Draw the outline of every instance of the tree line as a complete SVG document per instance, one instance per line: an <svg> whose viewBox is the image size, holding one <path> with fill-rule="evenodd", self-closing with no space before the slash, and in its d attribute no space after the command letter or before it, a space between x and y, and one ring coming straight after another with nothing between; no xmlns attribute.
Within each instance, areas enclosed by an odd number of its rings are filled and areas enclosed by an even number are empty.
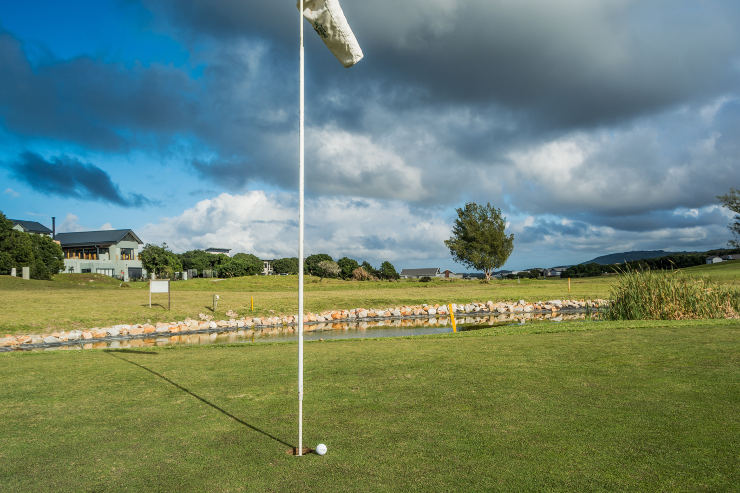
<svg viewBox="0 0 740 493"><path fill-rule="evenodd" d="M30 278L44 280L50 280L52 276L64 268L62 248L48 236L24 232L13 229L13 223L0 211L0 274L9 274L14 267L20 276L22 267L30 267Z"/></svg>
<svg viewBox="0 0 740 493"><path fill-rule="evenodd" d="M201 276L208 272L223 278L247 276L261 274L264 269L263 261L252 254L238 253L231 257L224 254L213 254L197 249L178 254L171 251L165 242L162 246L147 244L138 255L144 268L162 278L173 278L176 272L195 270ZM304 263L304 273L322 278L338 278L348 280L394 280L400 277L395 268L390 262L384 261L377 270L367 260L360 263L356 260L346 257L334 261L330 255L322 253L308 256ZM298 275L298 257L290 257L271 261L274 274Z"/></svg>

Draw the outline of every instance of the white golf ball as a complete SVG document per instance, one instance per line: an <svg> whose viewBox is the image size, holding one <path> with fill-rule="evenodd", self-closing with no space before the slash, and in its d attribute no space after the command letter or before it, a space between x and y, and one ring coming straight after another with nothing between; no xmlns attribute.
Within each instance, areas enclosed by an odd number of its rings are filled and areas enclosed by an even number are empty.
<svg viewBox="0 0 740 493"><path fill-rule="evenodd" d="M325 444L321 443L322 444L318 444L316 448L316 452L317 454L322 456L326 454L327 450L327 446Z"/></svg>

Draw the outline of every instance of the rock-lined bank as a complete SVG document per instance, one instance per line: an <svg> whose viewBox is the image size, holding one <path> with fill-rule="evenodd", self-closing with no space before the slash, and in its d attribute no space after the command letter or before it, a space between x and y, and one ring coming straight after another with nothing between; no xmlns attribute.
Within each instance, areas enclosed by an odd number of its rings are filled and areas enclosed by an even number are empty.
<svg viewBox="0 0 740 493"><path fill-rule="evenodd" d="M240 317L231 311L232 319L213 321L210 316L200 314L200 320L191 319L175 322L159 322L155 324L121 324L110 327L56 332L44 335L10 335L0 338L0 348L20 348L41 345L54 345L68 343L79 343L114 338L135 338L149 336L174 335L199 331L239 329L250 329L255 330L297 325L297 316L292 315L265 317ZM423 318L449 315L448 305L433 304L418 305L376 309L356 308L349 310L335 310L318 313L308 313L304 315L304 331L311 331L328 322L349 322ZM522 300L515 302L494 302L458 304L450 304L455 316L497 314L554 313L561 311L579 311L603 308L609 303L605 300L552 300L544 302L529 303Z"/></svg>

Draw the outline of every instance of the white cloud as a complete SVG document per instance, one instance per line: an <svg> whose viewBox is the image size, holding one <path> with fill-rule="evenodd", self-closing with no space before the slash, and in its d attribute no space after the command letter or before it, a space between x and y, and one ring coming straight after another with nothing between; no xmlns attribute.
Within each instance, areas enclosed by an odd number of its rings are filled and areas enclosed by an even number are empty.
<svg viewBox="0 0 740 493"><path fill-rule="evenodd" d="M76 232L89 230L86 228L79 223L79 217L73 214L68 213L63 221L59 227L58 232Z"/></svg>
<svg viewBox="0 0 740 493"><path fill-rule="evenodd" d="M16 198L20 196L20 194L11 188L6 188L3 193L6 195L8 195L14 198Z"/></svg>
<svg viewBox="0 0 740 493"><path fill-rule="evenodd" d="M325 199L308 199L306 205L306 231L305 254L327 253L336 258L343 256L374 262L403 260L411 262L448 256L442 241L449 236L449 226L441 216L433 212L413 209L401 202L370 199L356 200L345 196ZM148 225L141 229L141 238L148 243L166 243L176 252L213 247L230 248L233 252L250 252L262 258L277 258L297 256L298 245L297 206L295 197L287 194L269 194L263 191L251 191L240 195L222 194L214 198L201 201L178 216L163 219L158 223Z"/></svg>

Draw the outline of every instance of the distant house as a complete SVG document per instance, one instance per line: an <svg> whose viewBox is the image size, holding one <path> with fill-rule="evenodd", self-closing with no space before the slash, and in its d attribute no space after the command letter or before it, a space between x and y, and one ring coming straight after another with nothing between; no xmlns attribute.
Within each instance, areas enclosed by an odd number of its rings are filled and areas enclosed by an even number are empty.
<svg viewBox="0 0 740 493"><path fill-rule="evenodd" d="M462 274L458 274L453 272L448 269L449 270L442 271L441 275L446 279L462 279L464 275Z"/></svg>
<svg viewBox="0 0 740 493"><path fill-rule="evenodd" d="M61 233L56 233L56 239L60 242L64 255L64 271L70 273L98 273L126 280L144 277L144 273L141 261L138 257L138 247L143 243L131 229Z"/></svg>
<svg viewBox="0 0 740 493"><path fill-rule="evenodd" d="M721 256L724 261L736 260L740 260L740 254L732 254L730 255Z"/></svg>
<svg viewBox="0 0 740 493"><path fill-rule="evenodd" d="M14 224L13 229L23 232L28 233L47 235L52 236L52 230L35 221L18 220L14 219L8 219Z"/></svg>
<svg viewBox="0 0 740 493"><path fill-rule="evenodd" d="M229 255L230 249L220 248L209 248L205 250L206 253L215 254L213 255L222 254Z"/></svg>
<svg viewBox="0 0 740 493"><path fill-rule="evenodd" d="M275 260L262 260L263 264L262 276L263 275L273 275L274 273L272 262Z"/></svg>
<svg viewBox="0 0 740 493"><path fill-rule="evenodd" d="M549 269L544 269L544 276L547 277L560 277L565 270L567 270L567 267L563 266L557 266L559 267L547 268Z"/></svg>
<svg viewBox="0 0 740 493"><path fill-rule="evenodd" d="M417 269L403 269L400 274L400 278L416 279L424 277L441 277L440 268L419 268Z"/></svg>
<svg viewBox="0 0 740 493"><path fill-rule="evenodd" d="M712 264L719 263L723 262L723 258L718 256L711 256L706 258L706 264Z"/></svg>

